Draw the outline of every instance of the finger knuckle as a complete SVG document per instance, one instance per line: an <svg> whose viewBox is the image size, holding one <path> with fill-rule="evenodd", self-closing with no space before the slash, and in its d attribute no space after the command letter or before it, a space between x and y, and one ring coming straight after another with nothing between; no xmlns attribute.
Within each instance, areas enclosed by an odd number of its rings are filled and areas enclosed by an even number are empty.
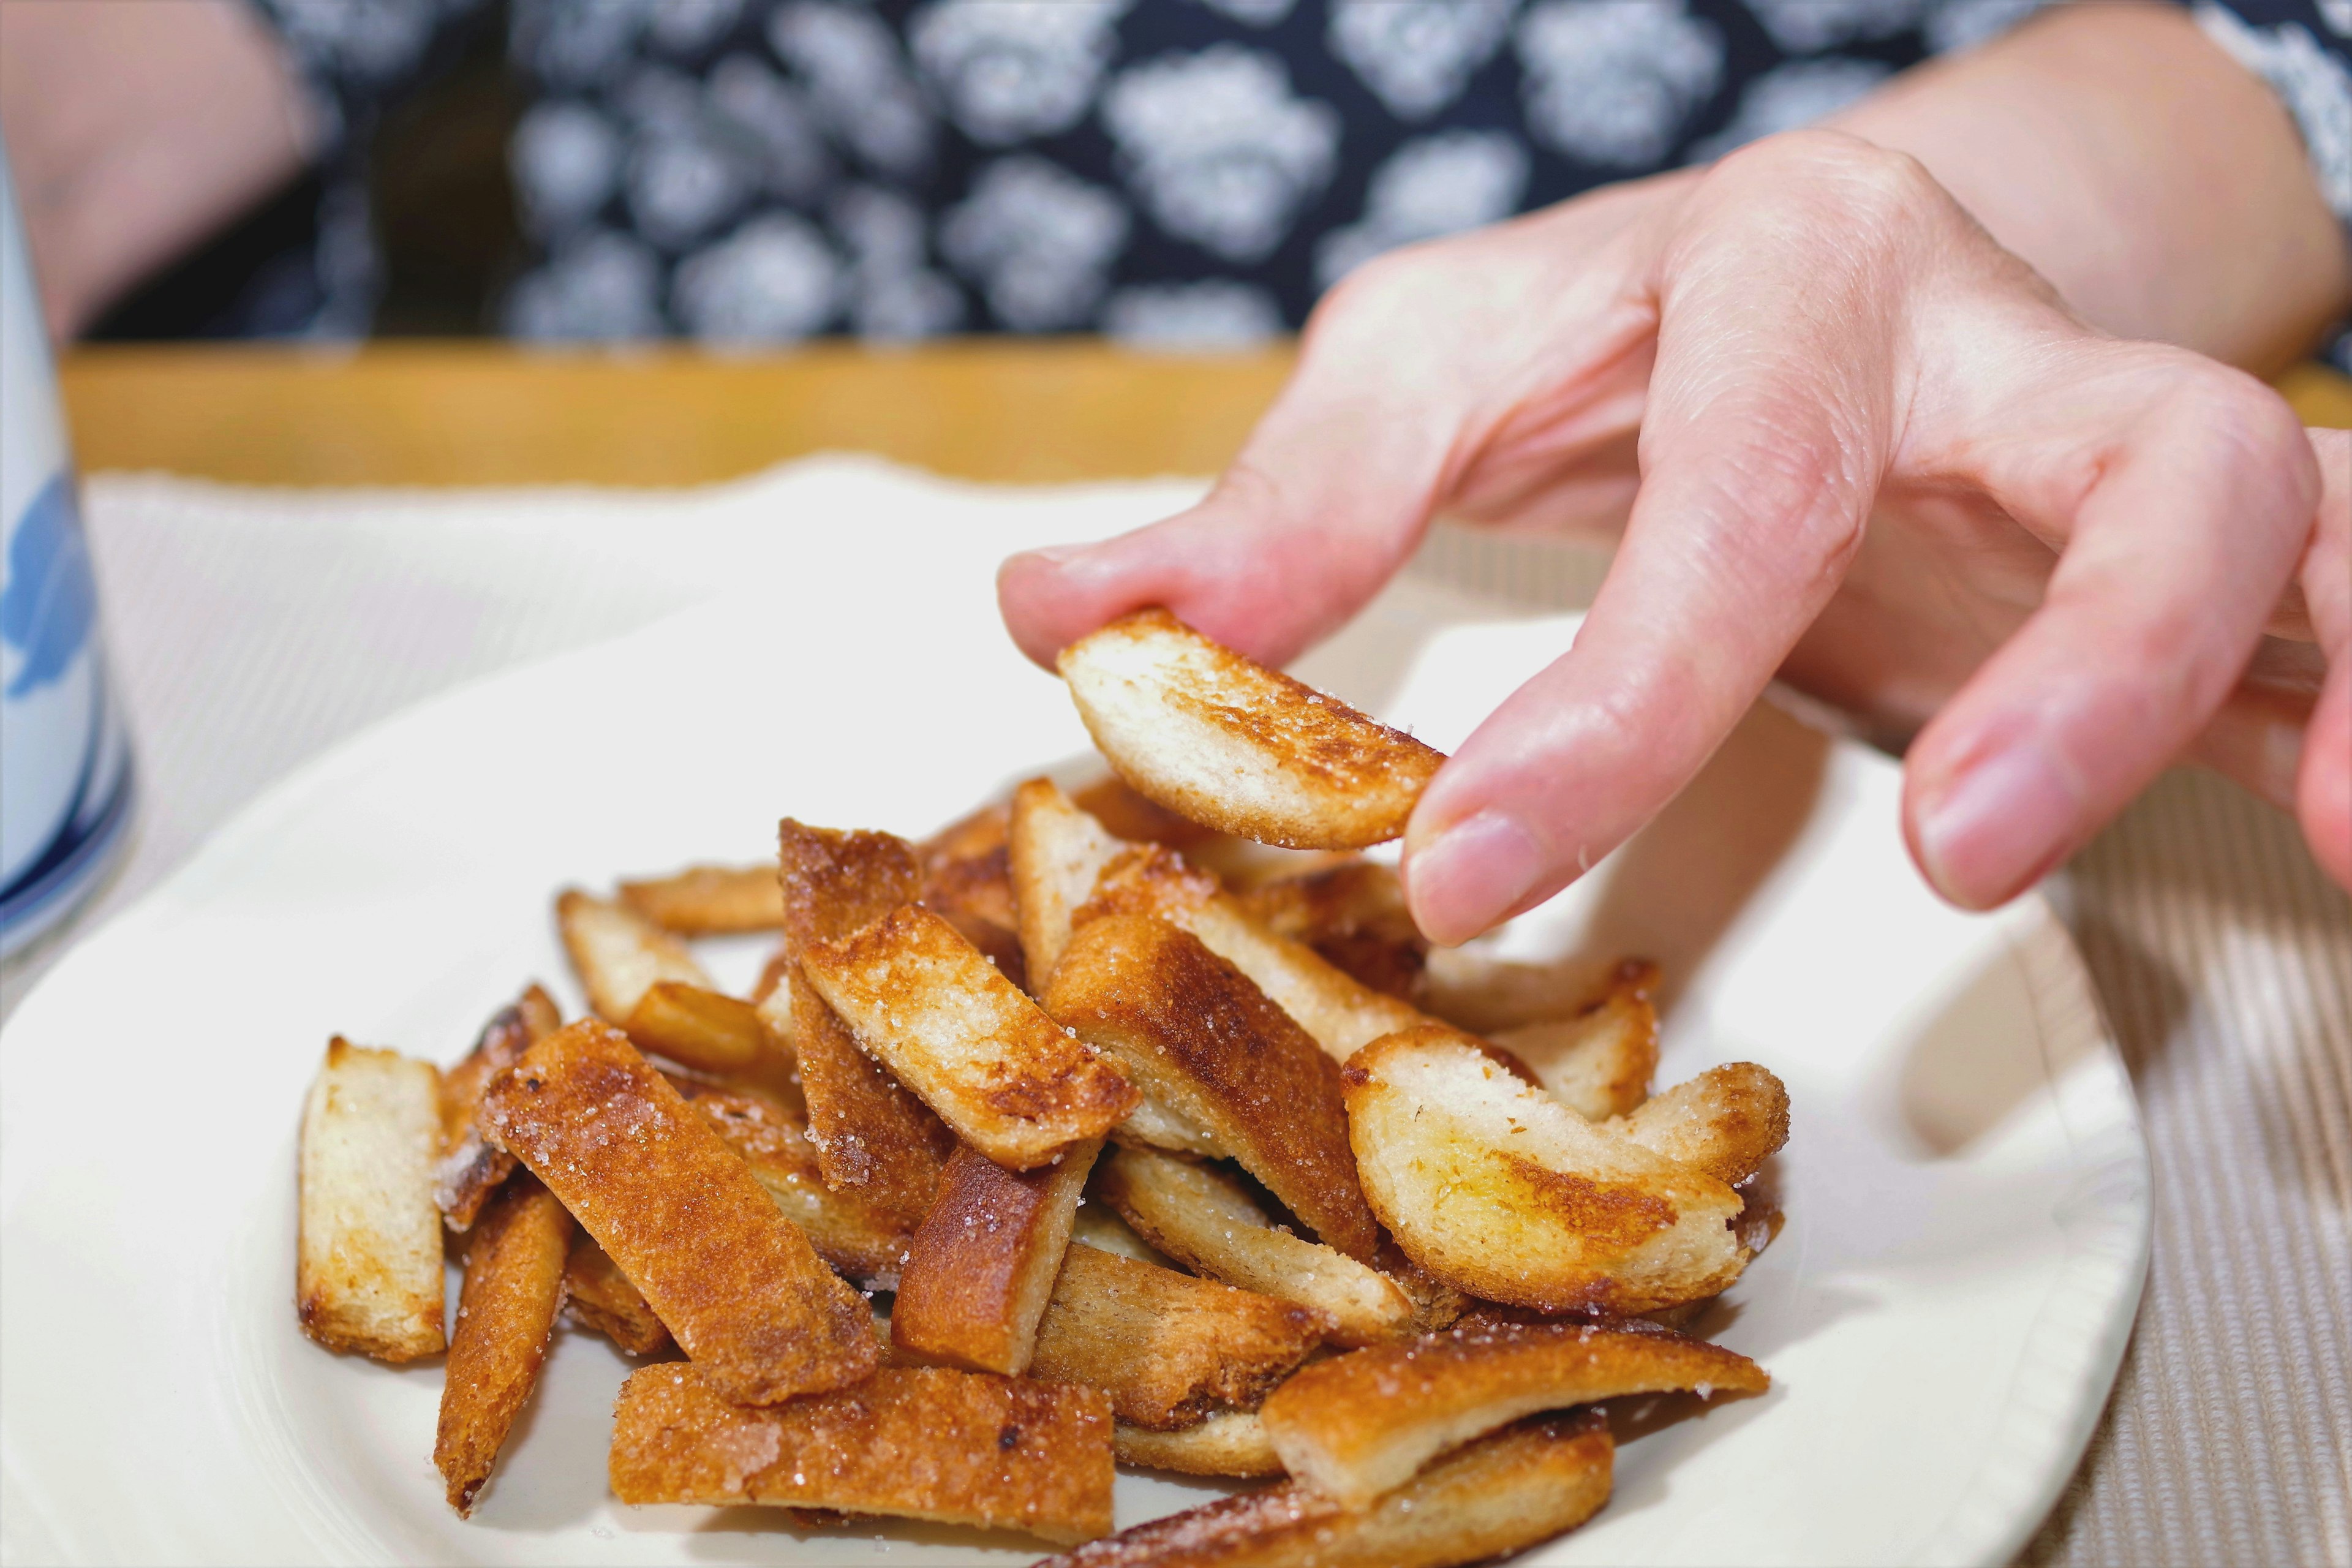
<svg viewBox="0 0 2352 1568"><path fill-rule="evenodd" d="M1835 208L1843 218L1883 226L1932 210L1939 210L1947 199L1937 182L1917 158L1839 132L1802 128L1762 139L1728 155L1717 168L1719 178L1743 185L1760 184Z"/></svg>

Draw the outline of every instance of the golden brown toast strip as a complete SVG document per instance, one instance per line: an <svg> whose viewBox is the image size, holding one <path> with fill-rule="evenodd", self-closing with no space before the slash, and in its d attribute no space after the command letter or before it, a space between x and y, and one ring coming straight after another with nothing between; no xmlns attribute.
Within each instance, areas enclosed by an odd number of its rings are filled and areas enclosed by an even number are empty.
<svg viewBox="0 0 2352 1568"><path fill-rule="evenodd" d="M671 1343L670 1335L644 1297L591 1236L580 1231L574 1237L565 1268L564 1289L567 1312L581 1325L605 1336L625 1352L635 1356L651 1355Z"/></svg>
<svg viewBox="0 0 2352 1568"><path fill-rule="evenodd" d="M1344 1069L1351 1139L1370 1204L1405 1252L1432 1274L1472 1295L1552 1312L1587 1308L1631 1314L1717 1293L1737 1278L1749 1255L1731 1228L1742 1204L1727 1184L1654 1152L1606 1126L1591 1123L1518 1077L1486 1043L1438 1025L1388 1036L1359 1054Z"/></svg>
<svg viewBox="0 0 2352 1568"><path fill-rule="evenodd" d="M482 1138L476 1121L482 1089L490 1078L512 1064L530 1046L562 1026L560 1011L549 994L535 983L515 1002L493 1016L467 1057L442 1075L440 1099L442 1134L434 1197L450 1229L462 1232L471 1226L480 1208L514 1170L514 1159Z"/></svg>
<svg viewBox="0 0 2352 1568"><path fill-rule="evenodd" d="M1261 1412L1265 1429L1291 1476L1358 1508L1408 1480L1433 1458L1527 1415L1634 1394L1680 1390L1754 1394L1769 1387L1767 1373L1738 1352L1645 1324L1615 1326L1476 1321L1409 1342L1363 1349L1308 1366L1268 1397Z"/></svg>
<svg viewBox="0 0 2352 1568"><path fill-rule="evenodd" d="M1192 630L1162 608L1131 613L1063 649L1056 664L1097 745L1121 778L1146 796L1183 816L1248 839L1296 848L1355 849L1399 837L1422 790L1445 760L1442 753Z"/></svg>
<svg viewBox="0 0 2352 1568"><path fill-rule="evenodd" d="M674 1085L743 1161L777 1206L804 1234L819 1257L836 1271L869 1289L895 1289L913 1230L896 1215L861 1198L855 1190L836 1193L824 1184L805 1123L782 1098L738 1088L673 1079Z"/></svg>
<svg viewBox="0 0 2352 1568"><path fill-rule="evenodd" d="M1730 1184L1743 1182L1786 1142L1789 1133L1789 1099L1784 1087L1773 1073L1751 1062L1718 1066L1651 1100L1608 1127L1640 1145Z"/></svg>
<svg viewBox="0 0 2352 1568"><path fill-rule="evenodd" d="M781 928L783 908L772 867L763 865L742 867L696 865L667 877L622 881L618 887L620 900L646 920L673 933L690 936L744 933Z"/></svg>
<svg viewBox="0 0 2352 1568"><path fill-rule="evenodd" d="M1329 1247L1276 1228L1239 1184L1214 1167L1189 1163L1150 1149L1119 1148L1103 1163L1096 1190L1154 1248L1189 1268L1238 1288L1314 1308L1329 1315L1335 1324L1328 1336L1333 1343L1361 1346L1398 1337L1412 1326L1413 1305L1398 1285L1371 1268Z"/></svg>
<svg viewBox="0 0 2352 1568"><path fill-rule="evenodd" d="M1283 1474L1282 1467L1256 1412L1223 1412L1189 1427L1162 1432L1121 1422L1114 1425L1114 1441L1117 1456L1121 1462L1187 1474L1249 1478Z"/></svg>
<svg viewBox="0 0 2352 1568"><path fill-rule="evenodd" d="M447 1501L462 1516L469 1513L524 1403L536 1383L562 1300L572 1220L556 1198L527 1173L512 1178L482 1213L469 1237L457 1320L449 1345L433 1459L445 1479Z"/></svg>
<svg viewBox="0 0 2352 1568"><path fill-rule="evenodd" d="M1631 1112L1646 1100L1658 1058L1658 1016L1650 995L1655 967L1639 960L1622 964L1607 993L1568 1017L1527 1026L1497 1034L1493 1041L1526 1062L1553 1097L1593 1121Z"/></svg>
<svg viewBox="0 0 2352 1568"><path fill-rule="evenodd" d="M1293 850L1260 844L1192 822L1148 799L1112 773L1070 792L1069 800L1118 838L1131 844L1156 843L1181 853L1188 860L1217 876L1228 887L1239 892L1334 862L1340 858L1329 852Z"/></svg>
<svg viewBox="0 0 2352 1568"><path fill-rule="evenodd" d="M918 847L923 875L920 901L950 922L1017 986L1028 988L1011 878L1009 805L989 805L944 829Z"/></svg>
<svg viewBox="0 0 2352 1568"><path fill-rule="evenodd" d="M1411 1001L1420 987L1431 945L1412 921L1398 872L1388 865L1357 859L1271 880L1238 896L1243 909L1272 934L1305 944L1343 972L1376 992Z"/></svg>
<svg viewBox="0 0 2352 1568"><path fill-rule="evenodd" d="M774 1504L1023 1531L1061 1544L1096 1538L1111 1529L1114 1471L1110 1410L1096 1390L944 1369L884 1369L854 1388L756 1409L730 1404L696 1367L671 1363L633 1373L618 1397L609 1468L614 1493L625 1503Z"/></svg>
<svg viewBox="0 0 2352 1568"><path fill-rule="evenodd" d="M1215 1153L1234 1159L1328 1245L1359 1260L1370 1260L1379 1244L1379 1227L1363 1196L1350 1147L1339 1065L1256 986L1189 932L1150 916L1111 916L1089 921L1075 933L1045 995L1046 1011L1082 1039L1111 1056L1167 1120L1205 1134ZM1153 1142L1149 1126L1137 1127L1141 1141ZM1189 1137L1177 1147L1200 1152Z"/></svg>
<svg viewBox="0 0 2352 1568"><path fill-rule="evenodd" d="M1298 1483L1228 1498L1147 1523L1042 1564L1036 1568L1452 1568L1515 1552L1577 1527L1601 1509L1611 1491L1613 1447L1605 1423L1591 1413L1525 1421L1452 1454L1367 1508L1350 1510L1332 1497Z"/></svg>
<svg viewBox="0 0 2352 1568"><path fill-rule="evenodd" d="M910 904L843 941L813 944L800 953L803 974L869 1053L880 1059L968 1143L1002 1165L1024 1171L1045 1163L1073 1143L1100 1138L1140 1103L1140 1096L1120 1070L1057 1025L938 914Z"/></svg>
<svg viewBox="0 0 2352 1568"><path fill-rule="evenodd" d="M910 1227L927 1212L954 1140L934 1113L859 1047L850 1031L811 986L799 961L808 948L861 931L919 895L922 874L912 845L887 834L818 829L785 818L779 828L780 876L785 908L783 952L791 1031L820 1171L829 1188L856 1193Z"/></svg>
<svg viewBox="0 0 2352 1568"><path fill-rule="evenodd" d="M306 1101L299 1139L296 1301L302 1329L327 1347L397 1363L437 1353L446 1347L442 1219L435 1200L435 1164L441 1136L439 1073L432 1065L334 1037Z"/></svg>
<svg viewBox="0 0 2352 1568"><path fill-rule="evenodd" d="M1098 822L1074 805L1051 780L1041 778L1024 782L1014 793L1008 825L1008 864L1018 931L1024 954L1026 984L1031 993L1042 994L1070 937L1075 912L1092 894L1099 874L1124 846Z"/></svg>
<svg viewBox="0 0 2352 1568"><path fill-rule="evenodd" d="M595 898L577 889L566 889L557 897L556 912L559 934L594 1014L616 1026L625 1023L648 987L660 981L675 981L709 990L716 988L712 980L682 942L621 902Z"/></svg>
<svg viewBox="0 0 2352 1568"><path fill-rule="evenodd" d="M783 1077L783 1055L774 1050L755 1005L719 992L667 980L649 986L624 1022L623 1028L639 1049L699 1071L729 1077Z"/></svg>
<svg viewBox="0 0 2352 1568"><path fill-rule="evenodd" d="M1108 1393L1121 1421L1164 1431L1195 1424L1218 1409L1250 1409L1320 1342L1329 1321L1316 1310L1073 1244L1069 1248L1039 1332L1029 1374L1047 1381L1087 1384Z"/></svg>
<svg viewBox="0 0 2352 1568"><path fill-rule="evenodd" d="M485 1130L541 1178L636 1286L686 1351L728 1396L754 1405L843 1386L866 1375L879 1362L880 1349L865 1300L824 1267L803 1234L784 1217L741 1159L615 1029L586 1019L541 1041L485 1090Z"/></svg>
<svg viewBox="0 0 2352 1568"><path fill-rule="evenodd" d="M1480 942L1430 952L1416 1004L1433 1016L1475 1033L1487 1036L1571 1016L1603 1001L1630 977L1646 994L1655 991L1657 967L1645 960L1618 960L1579 955L1537 963L1497 959Z"/></svg>
<svg viewBox="0 0 2352 1568"><path fill-rule="evenodd" d="M1073 916L1075 926L1117 914L1154 915L1192 933L1208 948L1245 975L1337 1060L1345 1061L1356 1049L1384 1034L1432 1022L1411 1005L1371 989L1339 970L1306 945L1271 933L1213 878L1166 849L1141 845L1121 851L1103 867L1090 897Z"/></svg>
<svg viewBox="0 0 2352 1568"><path fill-rule="evenodd" d="M1009 1172L966 1145L951 1158L936 1202L908 1247L891 1312L892 1346L903 1358L1011 1374L1022 1373L1030 1364L1038 1327L1059 1274L1080 1195L1101 1146L1092 1141L1069 1147L1057 1163L1029 1172Z"/></svg>

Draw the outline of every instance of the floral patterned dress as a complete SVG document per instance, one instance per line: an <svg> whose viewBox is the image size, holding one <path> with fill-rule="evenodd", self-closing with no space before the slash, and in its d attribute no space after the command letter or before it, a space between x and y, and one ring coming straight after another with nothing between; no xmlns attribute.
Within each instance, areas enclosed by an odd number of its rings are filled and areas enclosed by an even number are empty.
<svg viewBox="0 0 2352 1568"><path fill-rule="evenodd" d="M1371 255L1555 202L1607 182L1696 162L1838 110L1921 58L1979 43L2023 19L2046 0L510 0L509 51L531 96L509 150L532 261L505 295L502 324L520 338L599 341L683 334L719 343L776 343L829 332L901 342L952 331L1097 331L1153 346L1236 346L1298 327L1320 292ZM257 0L327 112L344 169L355 170L372 121L465 26L483 25L478 0ZM2352 223L2352 0L2196 0L2208 34L2273 86L2296 120L2328 204ZM320 231L317 331L363 328L375 278L355 173L330 185Z"/></svg>

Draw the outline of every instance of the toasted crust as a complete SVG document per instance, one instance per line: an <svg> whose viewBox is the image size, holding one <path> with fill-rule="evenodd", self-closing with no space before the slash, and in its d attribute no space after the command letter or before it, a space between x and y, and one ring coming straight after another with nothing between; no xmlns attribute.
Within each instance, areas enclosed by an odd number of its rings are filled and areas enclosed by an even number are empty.
<svg viewBox="0 0 2352 1568"><path fill-rule="evenodd" d="M803 973L869 1053L881 1059L968 1143L1001 1164L1020 1170L1035 1169L1075 1142L1099 1138L1139 1104L1140 1096L1122 1072L1055 1023L941 917L911 904L845 940L812 945L800 953Z"/></svg>
<svg viewBox="0 0 2352 1568"><path fill-rule="evenodd" d="M1789 1134L1789 1098L1778 1077L1757 1064L1741 1062L1717 1066L1641 1105L1610 1128L1640 1145L1730 1184L1753 1175L1767 1158L1785 1144Z"/></svg>
<svg viewBox="0 0 2352 1568"><path fill-rule="evenodd" d="M954 926L1016 985L1026 989L1025 960L1020 939L1011 877L1009 805L992 805L952 825L917 847L922 868L921 901Z"/></svg>
<svg viewBox="0 0 2352 1568"><path fill-rule="evenodd" d="M1074 805L1051 780L1041 778L1024 783L1014 793L1008 827L1008 865L1028 989L1041 994L1069 940L1075 911L1090 898L1101 870L1124 846L1097 821Z"/></svg>
<svg viewBox="0 0 2352 1568"><path fill-rule="evenodd" d="M884 1369L855 1388L758 1409L729 1403L698 1367L666 1364L638 1369L623 1387L616 1408L609 1477L623 1503L776 1504L1023 1531L1062 1544L1097 1537L1111 1529L1114 1470L1110 1412L1096 1391L944 1369Z"/></svg>
<svg viewBox="0 0 2352 1568"><path fill-rule="evenodd" d="M1354 849L1400 836L1420 793L1445 760L1443 754L1324 694L1201 636L1161 608L1129 615L1064 648L1056 664L1096 743L1119 776L1149 798L1181 816L1239 837L1294 848Z"/></svg>
<svg viewBox="0 0 2352 1568"><path fill-rule="evenodd" d="M1741 1201L1726 1184L1579 1116L1507 1069L1484 1043L1438 1025L1391 1036L1360 1052L1345 1069L1351 1138L1370 1204L1402 1248L1429 1272L1473 1295L1549 1311L1587 1309L1634 1313L1717 1293L1738 1276L1748 1255L1731 1228Z"/></svg>
<svg viewBox="0 0 2352 1568"><path fill-rule="evenodd" d="M1170 1267L1171 1261L1143 1239L1115 1210L1104 1203L1082 1201L1073 1219L1072 1244L1083 1244L1112 1255L1160 1267Z"/></svg>
<svg viewBox="0 0 2352 1568"><path fill-rule="evenodd" d="M853 935L919 895L922 873L912 845L887 834L816 829L785 818L779 828L780 878L785 906L784 942L790 1026L820 1169L826 1185L877 1204L911 1228L927 1210L954 1142L933 1111L866 1054L808 983L799 961L808 946Z"/></svg>
<svg viewBox="0 0 2352 1568"><path fill-rule="evenodd" d="M1627 1394L1674 1390L1760 1394L1770 1382L1757 1364L1733 1352L1646 1324L1620 1326L1477 1321L1410 1342L1360 1350L1306 1368L1268 1398L1261 1413L1268 1435L1291 1476L1358 1508L1411 1479L1430 1458L1523 1416Z"/></svg>
<svg viewBox="0 0 2352 1568"><path fill-rule="evenodd" d="M1358 1048L1381 1036L1433 1021L1409 1004L1376 991L1346 974L1305 945L1273 934L1216 881L1173 853L1154 846L1136 846L1121 851L1103 867L1091 895L1073 917L1076 927L1114 915L1153 915L1192 933L1213 952L1244 974L1335 1059L1344 1061Z"/></svg>
<svg viewBox="0 0 2352 1568"><path fill-rule="evenodd" d="M1631 984L1650 994L1659 979L1656 966L1645 960L1620 960L1577 956L1539 963L1498 960L1476 943L1455 948L1431 951L1416 1003L1430 1016L1485 1036L1571 1016L1604 1000L1620 986Z"/></svg>
<svg viewBox="0 0 2352 1568"><path fill-rule="evenodd" d="M1368 1508L1350 1511L1336 1499L1298 1483L1227 1498L1142 1525L1042 1564L1038 1568L1450 1568L1517 1552L1574 1528L1601 1510L1611 1490L1613 1448L1605 1423L1590 1413L1522 1422L1447 1457Z"/></svg>
<svg viewBox="0 0 2352 1568"><path fill-rule="evenodd" d="M932 1110L859 1047L851 1029L827 1005L797 968L788 983L795 1025L795 1054L820 1174L826 1186L874 1205L909 1228L926 1213L956 1139Z"/></svg>
<svg viewBox="0 0 2352 1568"><path fill-rule="evenodd" d="M1494 1040L1529 1066L1546 1089L1558 1100L1593 1121L1631 1112L1647 1097L1658 1058L1658 1017L1649 994L1654 967L1636 961L1623 964L1607 994L1566 1018L1526 1026L1496 1035Z"/></svg>
<svg viewBox="0 0 2352 1568"><path fill-rule="evenodd" d="M1029 1374L1046 1381L1087 1384L1108 1393L1120 1421L1165 1431L1195 1424L1219 1409L1251 1409L1320 1342L1329 1320L1316 1310L1073 1244L1069 1248L1038 1334Z"/></svg>
<svg viewBox="0 0 2352 1568"><path fill-rule="evenodd" d="M1118 915L1090 921L1078 931L1057 968L1045 1005L1054 1018L1117 1059L1142 1092L1182 1125L1204 1132L1218 1153L1235 1159L1329 1245L1360 1260L1369 1260L1379 1243L1379 1227L1362 1194L1350 1149L1339 1066L1262 991L1190 933L1155 918Z"/></svg>
<svg viewBox="0 0 2352 1568"><path fill-rule="evenodd" d="M433 1459L445 1479L447 1500L461 1516L468 1513L539 1374L562 1300L572 1221L557 1199L529 1175L518 1175L483 1212L469 1240L457 1323L449 1345Z"/></svg>
<svg viewBox="0 0 2352 1568"><path fill-rule="evenodd" d="M1272 934L1306 944L1339 970L1377 992L1411 1001L1420 987L1431 946L1412 920L1397 870L1387 865L1358 859L1269 880L1239 897L1242 908Z"/></svg>
<svg viewBox="0 0 2352 1568"><path fill-rule="evenodd" d="M1282 1467L1256 1412L1224 1412L1189 1427L1163 1432L1117 1422L1113 1439L1118 1458L1124 1463L1194 1475L1252 1478L1282 1474Z"/></svg>
<svg viewBox="0 0 2352 1568"><path fill-rule="evenodd" d="M442 1220L434 1197L436 1156L441 1139L439 1074L432 1065L383 1050L357 1047L337 1036L330 1044L305 1105L299 1153L299 1218L296 1290L299 1319L306 1334L330 1348L397 1363L437 1353L446 1348Z"/></svg>
<svg viewBox="0 0 2352 1568"><path fill-rule="evenodd" d="M1152 1150L1123 1148L1104 1163L1096 1190L1150 1246L1187 1267L1238 1288L1317 1309L1332 1319L1331 1343L1367 1345L1396 1337L1411 1329L1413 1305L1398 1285L1362 1262L1275 1226L1238 1183L1213 1167L1189 1163Z"/></svg>
<svg viewBox="0 0 2352 1568"><path fill-rule="evenodd" d="M651 1355L672 1343L669 1333L643 1295L590 1235L575 1233L565 1267L564 1286L567 1313L578 1323L608 1338L625 1352L637 1356Z"/></svg>
<svg viewBox="0 0 2352 1568"><path fill-rule="evenodd" d="M436 1171L435 1200L450 1229L462 1232L471 1226L483 1205L516 1167L513 1157L486 1142L476 1123L482 1086L511 1064L531 1045L562 1025L559 1009L545 991L534 984L513 1004L493 1016L465 1059L442 1074L440 1098L442 1138Z"/></svg>
<svg viewBox="0 0 2352 1568"><path fill-rule="evenodd" d="M624 1030L640 1049L697 1070L723 1075L782 1074L780 1055L773 1050L758 1010L750 1003L715 991L666 980L648 986L624 1023Z"/></svg>
<svg viewBox="0 0 2352 1568"><path fill-rule="evenodd" d="M740 1089L673 1079L681 1094L745 1163L781 1212L804 1234L818 1256L837 1272L868 1289L894 1289L914 1230L896 1215L861 1197L856 1189L836 1193L824 1184L805 1122L780 1098Z"/></svg>
<svg viewBox="0 0 2352 1568"><path fill-rule="evenodd" d="M743 1403L762 1404L852 1384L873 1371L881 1352L866 1302L828 1270L740 1160L617 1030L584 1020L542 1040L485 1090L485 1130L540 1177L628 1276L717 1389Z"/></svg>
<svg viewBox="0 0 2352 1568"><path fill-rule="evenodd" d="M561 892L555 905L559 935L594 1013L614 1025L624 1024L647 988L658 981L675 981L706 989L716 989L710 977L678 939L621 902L594 898L576 889Z"/></svg>
<svg viewBox="0 0 2352 1568"><path fill-rule="evenodd" d="M1071 1146L1056 1163L1030 1172L1008 1172L967 1145L952 1156L933 1207L908 1247L891 1313L892 1346L905 1359L1012 1374L1027 1370L1038 1331L1068 1246L1073 1216L1101 1144L1090 1142Z"/></svg>
<svg viewBox="0 0 2352 1568"><path fill-rule="evenodd" d="M621 881L617 889L621 901L645 919L670 931L688 936L752 932L782 927L782 905L773 868L767 866L735 867L696 865L665 878Z"/></svg>

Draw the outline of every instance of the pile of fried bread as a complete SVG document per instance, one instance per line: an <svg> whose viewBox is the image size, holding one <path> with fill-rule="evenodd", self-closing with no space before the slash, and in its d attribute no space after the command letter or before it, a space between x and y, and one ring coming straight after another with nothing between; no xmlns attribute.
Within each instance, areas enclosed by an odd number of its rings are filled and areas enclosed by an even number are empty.
<svg viewBox="0 0 2352 1568"><path fill-rule="evenodd" d="M1680 1392L1686 1406L1767 1389L1757 1363L1681 1331L1765 1246L1776 1220L1753 1178L1788 1133L1786 1092L1763 1067L1722 1065L1655 1096L1654 968L1614 958L1536 989L1432 952L1412 927L1393 870L1357 852L1397 836L1442 755L1153 610L1120 619L1065 652L1061 672L1112 773L1073 793L1037 778L925 840L782 820L774 867L706 868L556 899L555 921L592 1013L571 1022L532 984L452 1068L334 1040L302 1111L296 1303L304 1331L325 1347L398 1363L446 1353L435 1459L456 1510L469 1513L539 1376L560 1318L640 1360L617 1394L608 1479L623 1502L779 1505L784 1526L879 1515L1027 1533L1081 1564L1457 1564L1517 1550L1578 1526L1610 1495L1613 1411L1635 1396ZM1265 1483L1113 1534L1116 1464ZM722 992L690 947L696 937L762 931L781 940L750 995ZM464 1266L455 1328L446 1327L446 1258Z"/></svg>

